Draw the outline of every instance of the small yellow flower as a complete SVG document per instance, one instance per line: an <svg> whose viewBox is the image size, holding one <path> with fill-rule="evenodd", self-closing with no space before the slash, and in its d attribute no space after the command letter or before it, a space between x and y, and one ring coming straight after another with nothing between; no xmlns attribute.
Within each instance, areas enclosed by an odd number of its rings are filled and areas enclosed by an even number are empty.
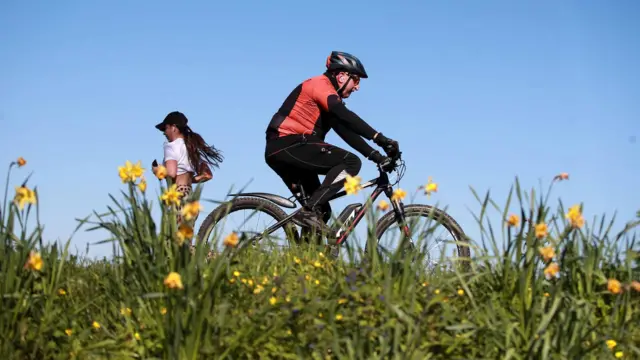
<svg viewBox="0 0 640 360"><path fill-rule="evenodd" d="M66 329L65 332L67 336L71 336L73 332L72 329Z"/></svg>
<svg viewBox="0 0 640 360"><path fill-rule="evenodd" d="M182 195L182 193L178 192L177 189L177 184L174 184L162 194L161 198L167 206L174 204L177 206L180 205L180 199Z"/></svg>
<svg viewBox="0 0 640 360"><path fill-rule="evenodd" d="M236 271L233 272L233 274L235 277L239 277L241 274L240 272L236 270Z"/></svg>
<svg viewBox="0 0 640 360"><path fill-rule="evenodd" d="M568 211L566 215L566 217L569 221L572 227L579 228L580 228L585 225L584 224L584 219L581 213L581 210L579 205L573 205Z"/></svg>
<svg viewBox="0 0 640 360"><path fill-rule="evenodd" d="M428 282L423 282L422 285L423 287L427 287L429 285Z"/></svg>
<svg viewBox="0 0 640 360"><path fill-rule="evenodd" d="M24 266L25 269L40 271L42 271L41 270L43 266L43 261L39 252L37 252L31 251L27 260Z"/></svg>
<svg viewBox="0 0 640 360"><path fill-rule="evenodd" d="M134 334L134 338L139 341L141 338L138 332L135 332Z"/></svg>
<svg viewBox="0 0 640 360"><path fill-rule="evenodd" d="M147 183L145 179L143 178L138 185L137 185L140 191L144 193L146 191L147 187Z"/></svg>
<svg viewBox="0 0 640 360"><path fill-rule="evenodd" d="M343 304L347 302L347 299L342 298L338 300L338 304Z"/></svg>
<svg viewBox="0 0 640 360"><path fill-rule="evenodd" d="M259 285L257 285L254 290L253 292L254 294L258 294L260 293L264 290L263 286Z"/></svg>
<svg viewBox="0 0 640 360"><path fill-rule="evenodd" d="M285 298L286 303L287 302L290 302L291 300L290 296L288 294Z"/></svg>
<svg viewBox="0 0 640 360"><path fill-rule="evenodd" d="M199 201L193 201L183 206L182 213L183 217L187 220L190 220L198 216L199 212L203 211L202 210L202 207Z"/></svg>
<svg viewBox="0 0 640 360"><path fill-rule="evenodd" d="M316 285L319 285L320 283L320 281L316 279L315 282Z"/></svg>
<svg viewBox="0 0 640 360"><path fill-rule="evenodd" d="M249 287L252 287L254 283L253 280L249 279L247 282Z"/></svg>
<svg viewBox="0 0 640 360"><path fill-rule="evenodd" d="M463 296L464 295L464 291L463 289L459 289L457 292L459 296Z"/></svg>
<svg viewBox="0 0 640 360"><path fill-rule="evenodd" d="M35 204L36 200L35 191L30 189L25 186L15 187L16 193L13 202L18 206L20 210L24 209L25 203Z"/></svg>
<svg viewBox="0 0 640 360"><path fill-rule="evenodd" d="M433 292L437 295L440 294L440 290L438 289L437 289Z"/></svg>
<svg viewBox="0 0 640 360"><path fill-rule="evenodd" d="M58 294L62 296L63 296L67 294L65 290L62 288L61 288L58 290Z"/></svg>
<svg viewBox="0 0 640 360"><path fill-rule="evenodd" d="M238 236L236 232L232 232L232 233L225 237L224 241L223 239L223 244L228 247L233 247L237 246L238 242Z"/></svg>
<svg viewBox="0 0 640 360"><path fill-rule="evenodd" d="M165 315L167 313L167 309L166 307L162 307L160 311L161 315Z"/></svg>
<svg viewBox="0 0 640 360"><path fill-rule="evenodd" d="M615 354L615 357L618 358L622 358L624 355L625 354L621 351L617 351Z"/></svg>
<svg viewBox="0 0 640 360"><path fill-rule="evenodd" d="M519 225L520 220L517 214L510 214L507 220L507 222L508 226L515 227Z"/></svg>
<svg viewBox="0 0 640 360"><path fill-rule="evenodd" d="M438 187L437 183L432 182L432 178L430 177L428 177L428 179L427 183L423 188L427 197L431 197L431 193L436 192L438 191Z"/></svg>
<svg viewBox="0 0 640 360"><path fill-rule="evenodd" d="M123 166L118 166L118 172L120 177L123 183L131 182L135 182L139 178L143 176L144 170L139 160L134 166L128 159Z"/></svg>
<svg viewBox="0 0 640 360"><path fill-rule="evenodd" d="M607 287L610 292L614 294L618 294L622 292L622 288L621 284L618 280L614 279L608 279Z"/></svg>
<svg viewBox="0 0 640 360"><path fill-rule="evenodd" d="M555 255L555 251L553 247L549 246L545 247L543 247L539 248L539 252L543 258L545 262L552 260Z"/></svg>
<svg viewBox="0 0 640 360"><path fill-rule="evenodd" d="M314 264L314 266L318 268L322 267L322 265L319 261L315 261Z"/></svg>
<svg viewBox="0 0 640 360"><path fill-rule="evenodd" d="M306 274L305 276L305 280L309 281L311 279L310 275Z"/></svg>
<svg viewBox="0 0 640 360"><path fill-rule="evenodd" d="M155 173L156 177L160 180L163 180L167 175L167 170L165 166L161 165L160 165L156 168Z"/></svg>
<svg viewBox="0 0 640 360"><path fill-rule="evenodd" d="M394 191L391 200L394 201L402 201L406 196L406 191L405 191L401 189L397 189L395 190Z"/></svg>
<svg viewBox="0 0 640 360"><path fill-rule="evenodd" d="M185 241L185 240L193 238L194 234L194 231L192 227L185 223L181 223L177 232L178 244L180 247Z"/></svg>
<svg viewBox="0 0 640 360"><path fill-rule="evenodd" d="M377 208L382 211L387 211L389 207L389 205L385 200L381 200L378 204Z"/></svg>
<svg viewBox="0 0 640 360"><path fill-rule="evenodd" d="M92 326L93 328L98 329L102 326L96 321L93 321Z"/></svg>
<svg viewBox="0 0 640 360"><path fill-rule="evenodd" d="M565 172L559 174L554 177L554 181L558 181L567 180L569 179L569 174Z"/></svg>
<svg viewBox="0 0 640 360"><path fill-rule="evenodd" d="M551 263L545 268L544 272L545 276L550 277L555 277L558 272L559 272L559 267L557 263Z"/></svg>
<svg viewBox="0 0 640 360"><path fill-rule="evenodd" d="M548 297L551 295L547 292L545 292L544 295L544 297Z"/></svg>
<svg viewBox="0 0 640 360"><path fill-rule="evenodd" d="M347 194L357 194L362 188L360 184L361 182L361 177L359 176L352 177L354 176L347 175L345 180L344 187L345 190Z"/></svg>
<svg viewBox="0 0 640 360"><path fill-rule="evenodd" d="M335 317L336 320L339 321L343 319L343 315L339 314L338 313Z"/></svg>
<svg viewBox="0 0 640 360"><path fill-rule="evenodd" d="M25 165L26 165L26 161L23 157L19 157L16 162L19 167L21 167Z"/></svg>
<svg viewBox="0 0 640 360"><path fill-rule="evenodd" d="M611 339L610 339L606 341L606 344L609 349L612 350L617 346L617 342L615 340Z"/></svg>
<svg viewBox="0 0 640 360"><path fill-rule="evenodd" d="M127 307L128 308L124 308L120 309L121 316L122 315L130 315L132 314L132 310L131 309Z"/></svg>
<svg viewBox="0 0 640 360"><path fill-rule="evenodd" d="M275 305L277 302L277 298L275 297L271 297L269 301L271 305Z"/></svg>
<svg viewBox="0 0 640 360"><path fill-rule="evenodd" d="M301 260L299 258L295 257L294 256L294 261L296 264L300 264L301 262Z"/></svg>
<svg viewBox="0 0 640 360"><path fill-rule="evenodd" d="M164 281L164 285L172 289L183 289L183 285L181 279L181 275L176 272L170 272L167 276Z"/></svg>
<svg viewBox="0 0 640 360"><path fill-rule="evenodd" d="M542 238L548 235L548 229L546 224L544 223L540 223L535 226L535 236L538 238Z"/></svg>

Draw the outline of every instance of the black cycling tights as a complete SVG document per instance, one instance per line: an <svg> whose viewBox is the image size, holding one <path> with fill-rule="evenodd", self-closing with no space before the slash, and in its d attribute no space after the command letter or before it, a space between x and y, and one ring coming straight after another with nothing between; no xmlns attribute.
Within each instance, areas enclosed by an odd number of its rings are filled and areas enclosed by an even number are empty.
<svg viewBox="0 0 640 360"><path fill-rule="evenodd" d="M318 207L323 213L323 219L326 223L331 218L331 209L327 201L342 188L347 174L353 176L358 175L362 164L360 159L355 155L343 149L327 143L316 137L310 136L291 135L268 140L265 151L265 159L267 164L279 175L290 190L294 192L293 186L297 183L301 184L306 194L311 196L308 202L308 208ZM319 174L326 175L321 185L319 178Z"/></svg>

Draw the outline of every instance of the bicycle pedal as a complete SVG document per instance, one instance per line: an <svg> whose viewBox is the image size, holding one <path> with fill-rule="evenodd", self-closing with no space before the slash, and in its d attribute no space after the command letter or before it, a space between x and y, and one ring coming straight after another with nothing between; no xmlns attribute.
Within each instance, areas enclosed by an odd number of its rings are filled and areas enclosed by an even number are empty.
<svg viewBox="0 0 640 360"><path fill-rule="evenodd" d="M339 257L340 249L338 245L328 245L329 252L329 256L332 258L336 259Z"/></svg>

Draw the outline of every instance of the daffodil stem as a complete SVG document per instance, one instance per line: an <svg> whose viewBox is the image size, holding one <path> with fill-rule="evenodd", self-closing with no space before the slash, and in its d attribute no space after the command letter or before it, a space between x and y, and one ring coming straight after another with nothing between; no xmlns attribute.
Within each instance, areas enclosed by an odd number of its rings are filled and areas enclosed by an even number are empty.
<svg viewBox="0 0 640 360"><path fill-rule="evenodd" d="M3 203L3 210L1 214L0 215L0 225L1 223L4 229L4 217L6 213L7 209L7 200L9 183L12 167L14 166L15 162L11 162L9 166L9 167L6 179L5 189Z"/></svg>

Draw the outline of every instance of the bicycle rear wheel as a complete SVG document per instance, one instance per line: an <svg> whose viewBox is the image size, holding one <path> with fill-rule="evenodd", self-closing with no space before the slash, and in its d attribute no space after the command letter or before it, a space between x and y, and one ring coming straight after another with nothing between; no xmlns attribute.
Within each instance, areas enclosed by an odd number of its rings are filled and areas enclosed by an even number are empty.
<svg viewBox="0 0 640 360"><path fill-rule="evenodd" d="M412 222L424 218L430 221L435 221L437 225L442 225L452 237L452 241L447 241L447 243L454 244L456 248L457 257L463 258L460 265L465 269L469 269L470 248L468 244L466 235L458 223L449 215L443 210L427 205L412 204L403 206L407 225L411 227ZM376 236L377 245L380 249L383 235L394 225L398 224L393 211L390 211L380 218L377 223ZM421 250L424 250L431 245L427 240L435 240L432 242L438 242L439 238L433 236L433 227L430 227L425 230L418 229L417 232L410 228L410 237L414 246L416 242L421 243ZM397 234L404 236L404 231L397 226ZM425 255L430 262L433 258L428 251Z"/></svg>
<svg viewBox="0 0 640 360"><path fill-rule="evenodd" d="M208 239L213 234L216 239L226 236L232 232L236 232L239 238L252 238L261 233L271 226L287 217L287 215L282 209L272 202L263 199L252 197L238 197L230 201L222 204L212 211L204 220L199 229L197 237L199 243L203 241L209 243ZM230 215L245 210L250 210L250 217L256 217L260 218L263 214L273 219L268 225L262 225L258 228L248 231L240 229L237 225L232 225L230 229L220 230L213 231L217 225L225 225ZM293 223L287 223L279 230L284 230L286 239L290 243L292 241L297 242L299 238L298 230ZM263 243L264 237L261 240Z"/></svg>

